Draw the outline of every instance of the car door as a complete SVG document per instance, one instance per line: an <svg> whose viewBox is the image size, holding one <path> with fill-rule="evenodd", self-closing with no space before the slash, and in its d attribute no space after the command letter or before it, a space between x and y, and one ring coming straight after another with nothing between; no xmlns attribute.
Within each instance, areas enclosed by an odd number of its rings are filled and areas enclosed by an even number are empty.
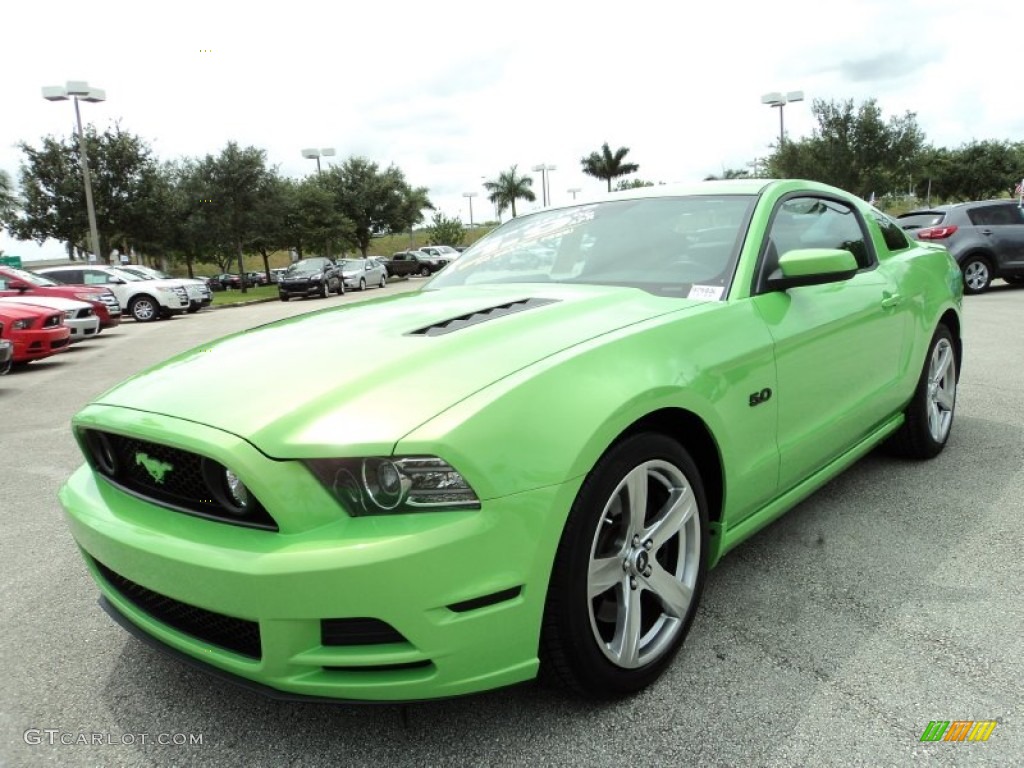
<svg viewBox="0 0 1024 768"><path fill-rule="evenodd" d="M892 413L899 396L899 373L908 330L909 302L904 300L888 270L879 269L877 254L861 214L845 202L822 195L801 194L783 198L775 209L762 250L760 275L754 302L774 338L777 372L778 439L780 456L780 490L787 490L867 436ZM777 265L777 258L791 249L816 248L844 248L855 255L860 270L850 279L821 285L796 287L781 292L768 289L764 281Z"/></svg>
<svg viewBox="0 0 1024 768"><path fill-rule="evenodd" d="M1016 271L1024 268L1024 213L1017 203L1010 202L979 206L970 209L966 212L981 240L988 245L996 261L995 267L1001 271L1007 269Z"/></svg>

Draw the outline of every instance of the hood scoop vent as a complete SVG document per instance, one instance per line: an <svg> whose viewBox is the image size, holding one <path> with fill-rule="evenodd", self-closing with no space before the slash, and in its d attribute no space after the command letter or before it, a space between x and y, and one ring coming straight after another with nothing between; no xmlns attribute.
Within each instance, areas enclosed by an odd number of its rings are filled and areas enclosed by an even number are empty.
<svg viewBox="0 0 1024 768"><path fill-rule="evenodd" d="M480 310L433 324L410 332L408 335L435 336L450 333L500 317L558 302L558 299L527 298Z"/></svg>

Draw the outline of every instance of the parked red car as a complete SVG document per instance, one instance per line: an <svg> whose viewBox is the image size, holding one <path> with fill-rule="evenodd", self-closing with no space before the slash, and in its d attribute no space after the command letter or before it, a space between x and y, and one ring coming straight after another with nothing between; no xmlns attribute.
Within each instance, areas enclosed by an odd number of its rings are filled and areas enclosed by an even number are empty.
<svg viewBox="0 0 1024 768"><path fill-rule="evenodd" d="M63 322L63 313L48 309L27 305L3 304L0 308L0 338L7 339L14 344L13 364L17 364L45 358L68 349L70 341L70 330Z"/></svg>
<svg viewBox="0 0 1024 768"><path fill-rule="evenodd" d="M116 297L109 289L98 286L73 286L57 283L50 279L24 270L0 265L0 298L7 296L52 296L89 302L100 321L100 329L112 328L120 324L122 309Z"/></svg>

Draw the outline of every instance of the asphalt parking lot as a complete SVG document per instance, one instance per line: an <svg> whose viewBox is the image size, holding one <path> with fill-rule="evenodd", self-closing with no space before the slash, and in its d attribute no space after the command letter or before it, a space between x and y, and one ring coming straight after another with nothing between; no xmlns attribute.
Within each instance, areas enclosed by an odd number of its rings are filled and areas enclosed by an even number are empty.
<svg viewBox="0 0 1024 768"><path fill-rule="evenodd" d="M479 766L498 765L623 766L1022 765L1024 759L1024 577L1020 556L1024 535L1024 291L997 284L991 292L966 299L965 362L951 441L939 458L919 465L873 454L727 557L709 577L702 606L686 646L656 686L631 700L595 705L532 684L458 700L406 706L333 706L278 702L226 685L153 651L118 628L96 605L96 591L67 530L55 495L61 483L82 461L68 429L69 418L89 399L146 365L229 332L324 307L420 287L418 281L402 281L380 292L216 310L157 323L123 326L0 381L0 571L0 766ZM999 723L986 743L920 742L922 731L934 720L994 720ZM268 361L269 382L210 382L239 389L272 386L272 361Z"/></svg>

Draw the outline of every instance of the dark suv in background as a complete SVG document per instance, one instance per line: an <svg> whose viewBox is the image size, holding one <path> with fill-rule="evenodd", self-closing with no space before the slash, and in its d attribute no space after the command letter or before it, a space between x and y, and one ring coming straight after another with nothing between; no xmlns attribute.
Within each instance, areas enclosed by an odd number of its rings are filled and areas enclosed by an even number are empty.
<svg viewBox="0 0 1024 768"><path fill-rule="evenodd" d="M964 280L965 294L976 294L985 291L993 279L1000 277L1015 285L1024 285L1024 211L1015 200L996 200L945 205L908 212L898 217L899 224L916 239L943 244L960 266Z"/></svg>

